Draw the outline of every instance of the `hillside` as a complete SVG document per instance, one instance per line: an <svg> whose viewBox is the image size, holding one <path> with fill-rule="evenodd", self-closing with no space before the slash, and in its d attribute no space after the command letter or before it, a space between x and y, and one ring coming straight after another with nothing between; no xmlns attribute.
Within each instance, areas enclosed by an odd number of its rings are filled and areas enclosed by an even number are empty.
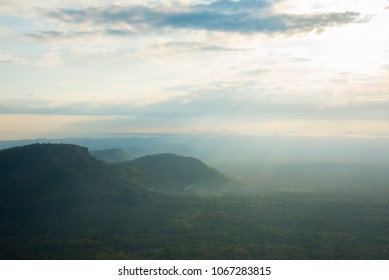
<svg viewBox="0 0 389 280"><path fill-rule="evenodd" d="M86 148L73 145L57 144L37 144L13 148L0 151L0 223L6 223L11 222L14 226L1 229L6 231L13 230L21 230L21 226L25 227L27 223L36 230L46 230L60 227L65 230L68 226L75 227L81 227L93 224L97 226L104 220L111 220L120 216L123 209L132 209L142 202L155 200L155 195L132 183L130 176L123 176L113 166L98 160L91 156Z"/></svg>
<svg viewBox="0 0 389 280"><path fill-rule="evenodd" d="M138 183L148 189L164 193L173 194L191 193L199 191L213 191L226 189L238 183L215 169L208 166L196 158L180 156L173 154L159 154L155 155L151 155L135 159L131 161L120 164L121 167L126 167L137 177Z"/></svg>
<svg viewBox="0 0 389 280"><path fill-rule="evenodd" d="M130 155L123 150L121 149L106 149L104 150L94 150L90 151L90 154L100 160L111 163L128 161L132 159Z"/></svg>
<svg viewBox="0 0 389 280"><path fill-rule="evenodd" d="M105 223L110 224L110 229L122 224L123 220L136 224L140 223L139 217L146 215L152 220L151 216L160 207L175 208L174 204L170 198L164 196L158 193L177 193L190 191L198 188L209 189L232 181L227 177L196 159L167 154L148 156L120 164L110 164L97 159L90 154L87 148L75 145L65 144L33 144L25 146L0 150L0 230L4 232L18 232L23 233L25 228L39 232L63 230L78 231L84 229L106 229Z"/></svg>
<svg viewBox="0 0 389 280"><path fill-rule="evenodd" d="M141 158L126 163L110 164L97 159L90 154L87 148L68 144L33 144L0 151L0 259L49 259L66 258L70 259L87 258L122 258L121 245L129 246L126 250L126 258L149 258L156 254L155 248L168 247L172 237L185 226L179 217L187 215L187 204L174 198L149 190L150 186L162 190L168 185L178 188L203 183L223 183L229 181L225 176L194 158L186 158L174 155L160 155ZM154 240L149 244L148 239Z"/></svg>

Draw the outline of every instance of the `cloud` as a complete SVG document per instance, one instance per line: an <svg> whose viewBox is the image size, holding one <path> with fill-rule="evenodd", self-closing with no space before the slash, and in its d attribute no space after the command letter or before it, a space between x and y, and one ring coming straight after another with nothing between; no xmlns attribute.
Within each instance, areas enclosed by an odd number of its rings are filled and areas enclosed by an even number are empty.
<svg viewBox="0 0 389 280"><path fill-rule="evenodd" d="M189 51L193 51L218 52L223 52L248 51L249 49L231 47L213 44L199 42L191 41L169 41L171 42L167 42L164 46L175 51L182 52Z"/></svg>
<svg viewBox="0 0 389 280"><path fill-rule="evenodd" d="M219 91L209 92L200 91L146 104L138 104L130 101L114 102L99 102L87 101L71 102L55 102L44 98L28 97L21 99L0 99L0 113L5 114L36 114L59 115L84 115L107 116L119 116L128 117L141 124L145 122L149 123L172 122L179 119L183 122L191 122L198 119L220 119L224 121L249 119L254 120L266 119L317 120L389 120L389 96L384 94L361 97L347 102L332 104L319 99L314 99L286 96L278 96L267 94L256 94L256 97L241 94L235 90L227 88Z"/></svg>
<svg viewBox="0 0 389 280"><path fill-rule="evenodd" d="M205 40L198 39L199 41L190 40L186 41L171 41L156 43L151 43L143 45L137 53L129 53L127 57L140 56L150 58L165 58L168 56L176 58L176 59L184 55L184 56L191 53L207 53L211 55L220 53L231 52L243 52L250 51L253 49L245 48L241 48L224 44L223 46L223 42L209 42Z"/></svg>
<svg viewBox="0 0 389 280"><path fill-rule="evenodd" d="M62 41L80 40L86 42L92 40L97 41L95 40L105 41L107 36L110 37L125 37L136 34L132 30L128 30L124 28L120 29L114 28L109 28L102 30L97 30L92 28L91 30L86 29L84 30L52 30L33 32L27 32L18 36L24 39L30 39L52 43L52 42L56 43Z"/></svg>
<svg viewBox="0 0 389 280"><path fill-rule="evenodd" d="M279 0L274 1L268 0L242 0L238 1L222 0L216 0L218 1L213 1L206 4L198 4L193 6L194 9L198 10L221 11L227 13L235 13L239 11L256 11L271 7L275 2L279 2Z"/></svg>
<svg viewBox="0 0 389 280"><path fill-rule="evenodd" d="M96 36L96 32L88 31L69 31L61 30L63 31L55 30L56 31L52 30L48 31L34 32L25 33L22 35L26 38L42 41L58 41L58 39L62 39L67 40L65 39L83 38L87 39Z"/></svg>
<svg viewBox="0 0 389 280"><path fill-rule="evenodd" d="M272 15L264 17L257 17L247 13L226 14L224 13L214 13L206 11L200 12L193 12L176 14L170 15L163 20L162 25L177 28L198 29L202 30L247 33L303 33L313 31L321 31L327 27L355 22L360 14L352 12L342 13L333 13L310 15Z"/></svg>
<svg viewBox="0 0 389 280"><path fill-rule="evenodd" d="M304 14L299 15L293 14L277 14L271 8L275 1L257 0L243 0L239 1L215 1L203 4L180 6L174 10L170 7L159 6L153 7L144 5L122 6L108 6L103 8L93 7L77 9L64 9L51 11L45 16L70 24L76 24L82 26L88 25L98 26L103 29L105 34L119 36L127 36L131 34L161 30L198 30L228 32L247 34L252 33L283 33L287 34L296 33L304 33L314 31L320 32L327 28L362 21L361 14L354 12L330 13Z"/></svg>
<svg viewBox="0 0 389 280"><path fill-rule="evenodd" d="M38 62L37 65L41 67L48 68L53 68L62 65L64 61L63 60L61 56L55 51L50 51L42 56Z"/></svg>
<svg viewBox="0 0 389 280"><path fill-rule="evenodd" d="M112 48L99 47L83 46L75 46L73 52L76 57L83 57L93 55L98 55L100 56L114 53L116 51Z"/></svg>
<svg viewBox="0 0 389 280"><path fill-rule="evenodd" d="M268 72L269 70L265 68L254 68L256 69L244 70L239 72L239 76L246 77L257 77L262 75Z"/></svg>
<svg viewBox="0 0 389 280"><path fill-rule="evenodd" d="M19 57L14 56L6 54L4 54L0 52L0 63L20 64L27 64L29 63L26 59Z"/></svg>
<svg viewBox="0 0 389 280"><path fill-rule="evenodd" d="M132 109L141 118L146 118L149 116L159 117L167 120L178 118L188 119L197 118L219 118L227 120L232 118L243 119L247 118L251 119L319 119L324 120L329 119L333 120L356 119L389 120L389 96L379 96L375 98L355 100L351 102L336 105L326 104L319 100L302 100L298 97L293 98L280 96L262 95L258 94L257 98L225 91L223 92L196 94L191 95L174 97L162 102L151 104L145 106Z"/></svg>

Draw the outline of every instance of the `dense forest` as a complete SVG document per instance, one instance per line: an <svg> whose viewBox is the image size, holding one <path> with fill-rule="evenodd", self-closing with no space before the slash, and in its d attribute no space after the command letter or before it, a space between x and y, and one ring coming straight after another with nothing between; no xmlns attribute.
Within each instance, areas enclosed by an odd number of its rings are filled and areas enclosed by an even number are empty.
<svg viewBox="0 0 389 280"><path fill-rule="evenodd" d="M272 172L261 169L238 181L194 158L167 154L161 154L142 157L118 163L104 162L91 155L87 148L66 144L36 144L0 150L0 259L389 259L389 195L386 166L354 166L358 173L347 172L352 167L320 165L305 167L295 165L279 167Z"/></svg>

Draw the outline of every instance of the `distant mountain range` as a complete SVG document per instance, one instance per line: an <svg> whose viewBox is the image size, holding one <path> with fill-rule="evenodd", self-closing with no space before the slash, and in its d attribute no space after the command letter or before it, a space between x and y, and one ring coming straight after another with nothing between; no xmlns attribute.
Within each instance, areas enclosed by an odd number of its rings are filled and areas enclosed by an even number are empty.
<svg viewBox="0 0 389 280"><path fill-rule="evenodd" d="M39 143L64 144L74 144L88 148L92 154L98 158L103 157L102 160L108 160L104 157L114 154L124 153L131 158L135 158L151 154L167 153L171 153L188 156L198 156L200 153L189 145L181 143L181 139L165 139L165 137L161 137L142 135L142 137L128 137L124 138L120 137L116 138L73 138L47 139L43 138L39 139L11 140L0 141L0 149L13 148L11 147L24 146ZM109 157L108 161L112 162Z"/></svg>
<svg viewBox="0 0 389 280"><path fill-rule="evenodd" d="M91 151L113 149L121 149L129 154L133 159L151 154L170 153L199 158L223 170L225 161L232 163L238 167L243 164L254 165L266 163L274 164L283 163L357 163L380 164L389 164L389 141L384 137L361 138L355 137L322 137L247 135L219 134L215 135L190 133L186 134L139 134L131 134L117 135L112 137L92 138L31 139L19 140L6 140L0 141L0 149L39 143L48 143L57 144L61 143L74 144L86 147Z"/></svg>

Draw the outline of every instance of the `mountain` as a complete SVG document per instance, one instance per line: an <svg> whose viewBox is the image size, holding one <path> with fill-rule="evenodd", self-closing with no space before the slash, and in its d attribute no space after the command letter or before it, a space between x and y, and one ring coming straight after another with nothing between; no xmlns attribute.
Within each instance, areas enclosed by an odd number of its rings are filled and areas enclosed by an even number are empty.
<svg viewBox="0 0 389 280"><path fill-rule="evenodd" d="M221 190L236 183L235 181L215 169L208 166L198 159L191 157L186 157L173 154L158 154L156 155L150 155L135 159L131 161L119 164L122 168L126 168L137 177L137 182L148 189L164 193L173 194L191 193L201 191L211 192L217 190Z"/></svg>
<svg viewBox="0 0 389 280"><path fill-rule="evenodd" d="M111 163L128 161L132 159L132 157L122 149L107 149L103 150L94 150L90 151L90 154L100 160Z"/></svg>
<svg viewBox="0 0 389 280"><path fill-rule="evenodd" d="M152 212L159 207L174 207L171 203L169 198L160 193L191 193L195 191L214 191L234 181L197 159L169 154L162 154L144 157L122 163L110 164L97 159L90 154L87 148L69 144L33 144L24 146L0 150L0 231L21 230L29 223L29 229L41 230L56 229L69 230L73 228L98 228L105 223L113 223L120 224L127 219L133 223L139 222L138 217Z"/></svg>
<svg viewBox="0 0 389 280"><path fill-rule="evenodd" d="M71 138L49 139L44 138L38 139L12 140L0 141L0 149L10 148L20 146L30 145L38 142L42 143L61 144L74 144L88 148L93 153L100 150L108 150L106 151L120 149L129 154L134 158L140 157L151 154L166 153L171 153L189 156L203 156L204 154L193 148L192 143L182 143L181 137L166 137L167 135L162 136L146 134L137 134L131 137L103 138Z"/></svg>
<svg viewBox="0 0 389 280"><path fill-rule="evenodd" d="M151 257L158 255L158 248L173 246L176 227L183 231L181 236L186 236L186 222L176 217L191 215L191 206L199 198L170 196L163 193L191 193L195 190L214 191L217 186L230 182L230 179L196 159L169 154L148 156L123 163L107 163L97 159L90 154L87 148L69 144L34 144L30 145L0 150L0 259L63 259L94 258L107 259ZM122 254L123 246L126 246L126 255Z"/></svg>
<svg viewBox="0 0 389 280"><path fill-rule="evenodd" d="M142 157L148 155L158 154L165 153L177 154L187 156L199 155L200 154L197 150L190 147L186 145L178 143L159 143L157 141L146 144L139 144L135 146L126 146L126 150L130 152L137 157Z"/></svg>
<svg viewBox="0 0 389 280"><path fill-rule="evenodd" d="M90 155L87 149L76 145L60 144L35 144L26 146L13 148L0 151L0 224L9 225L0 231L21 230L28 224L30 229L47 231L48 229L61 228L65 230L76 227L98 226L105 221L118 219L140 204L151 203L157 198L154 194L136 185L132 181L131 174L123 174L114 166L96 159Z"/></svg>

